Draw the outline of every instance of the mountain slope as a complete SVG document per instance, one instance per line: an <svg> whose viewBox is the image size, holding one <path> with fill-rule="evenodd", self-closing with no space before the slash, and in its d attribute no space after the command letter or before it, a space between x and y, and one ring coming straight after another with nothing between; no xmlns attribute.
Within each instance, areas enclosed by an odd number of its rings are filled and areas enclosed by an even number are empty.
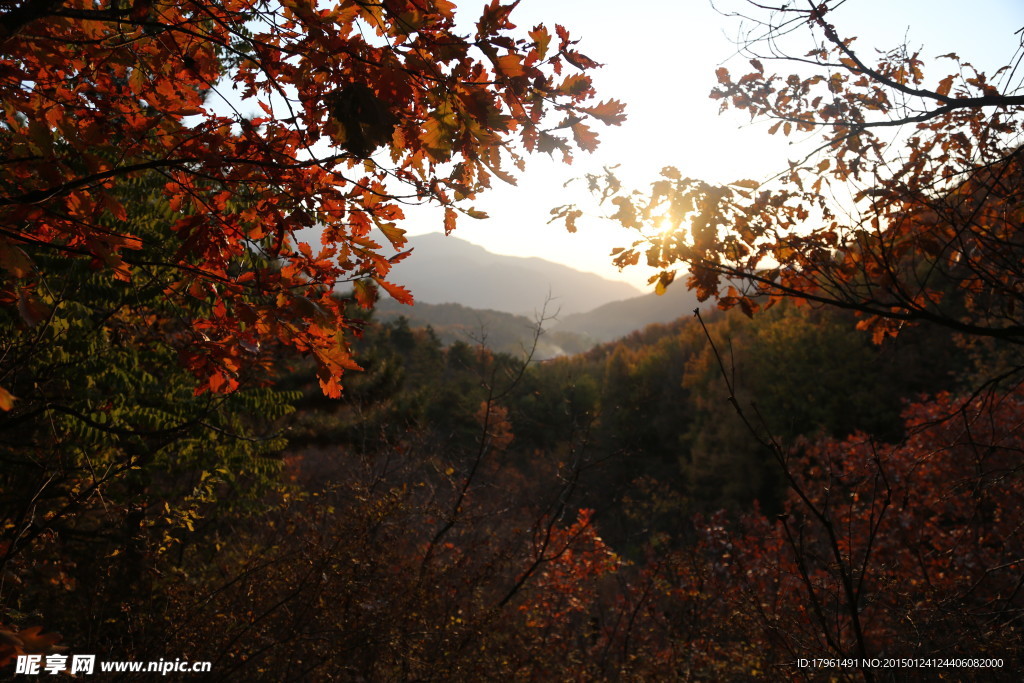
<svg viewBox="0 0 1024 683"><path fill-rule="evenodd" d="M561 317L560 321L551 328L552 332L584 335L595 343L615 340L652 323L667 323L689 314L700 305L694 292L689 290L680 282L668 288L664 295L660 296L653 293L605 304L587 312Z"/></svg>
<svg viewBox="0 0 1024 683"><path fill-rule="evenodd" d="M536 323L529 318L495 310L475 309L457 304L430 304L419 302L410 307L390 300L381 300L374 309L374 319L383 322L390 322L404 316L412 327L432 327L444 346L459 340L474 345L482 341L490 349L518 356L528 352L533 342ZM533 359L539 360L586 351L593 344L587 336L570 332L552 332L544 333L538 340Z"/></svg>
<svg viewBox="0 0 1024 683"><path fill-rule="evenodd" d="M626 283L607 279L539 258L514 257L494 254L481 247L457 238L436 233L410 236L410 246L415 249L413 255L394 268L389 279L410 289L418 302L430 304L455 303L478 309L490 309L526 316L532 319L544 306L549 294L548 315L557 311L563 316L588 311L606 303L635 296L639 290Z"/></svg>

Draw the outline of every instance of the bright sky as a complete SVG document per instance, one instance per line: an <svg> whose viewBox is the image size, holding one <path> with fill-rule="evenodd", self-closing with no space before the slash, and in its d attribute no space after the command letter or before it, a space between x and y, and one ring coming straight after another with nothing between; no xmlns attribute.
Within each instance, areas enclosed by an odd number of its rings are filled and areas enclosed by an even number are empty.
<svg viewBox="0 0 1024 683"><path fill-rule="evenodd" d="M565 180L620 163L622 177L637 186L646 185L664 165L675 165L686 175L714 181L767 177L785 165L791 149L785 138L766 135L767 124L753 124L732 110L719 117L717 103L708 98L719 64L742 74L747 62L734 56L738 21L715 12L708 0L523 0L510 17L524 32L537 23L562 24L578 39L580 52L606 65L593 76L600 98L625 101L629 118L621 127L598 127L602 145L592 156L581 152L571 167L552 161L545 154L529 158L527 168L517 187L497 186L475 205L492 216L484 221L461 218L456 235L498 253L521 256L538 256L644 287L651 273L639 265L620 273L610 263L609 250L632 243L632 233L597 219L581 220L579 232L569 235L561 224L546 225L552 207L577 199L587 200L582 192L563 189ZM923 47L927 76L940 79L951 62L933 62L927 57L952 52L990 74L1011 59L1022 37L1013 33L1024 26L1024 1L1007 0L850 0L831 19L841 35L859 37L856 45L864 55L871 48L890 49L907 40L912 48ZM418 213L403 225L412 234L439 231L441 219ZM458 3L461 17L475 19L484 0L464 0ZM740 0L722 0L716 4L723 10L745 7ZM400 267L393 278L401 282Z"/></svg>

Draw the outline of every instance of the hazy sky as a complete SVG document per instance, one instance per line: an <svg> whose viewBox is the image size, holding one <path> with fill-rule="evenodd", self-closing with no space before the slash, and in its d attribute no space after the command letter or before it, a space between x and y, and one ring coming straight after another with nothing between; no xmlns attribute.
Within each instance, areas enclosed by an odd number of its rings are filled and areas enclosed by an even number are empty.
<svg viewBox="0 0 1024 683"><path fill-rule="evenodd" d="M455 234L498 253L546 258L641 286L651 273L638 266L620 273L610 264L609 251L632 242L632 233L597 219L582 220L579 232L570 236L560 224L546 225L551 208L578 194L562 188L567 179L617 163L636 184L646 184L665 165L677 166L687 175L721 182L746 177L762 179L785 165L791 149L786 138L767 136L767 124L750 124L746 117L731 111L719 116L717 103L708 98L719 64L742 73L748 62L734 56L739 20L718 14L707 0L523 0L511 17L523 32L537 23L562 24L580 41L579 51L606 65L593 76L600 99L614 98L626 102L629 119L621 127L598 127L602 146L593 154L579 153L572 167L554 162L545 155L532 156L517 187L497 186L476 205L492 216L483 222L462 218ZM926 57L952 52L988 72L1008 62L1019 45L1020 36L1013 33L1024 26L1024 1L1010 0L849 0L831 19L842 35L859 37L856 46L866 55L871 48L889 49L907 40L913 48L923 47L927 76L939 80L951 62L932 62ZM419 213L404 225L411 234L438 231L441 221ZM459 15L475 20L484 0L459 1ZM723 11L745 7L743 2L716 2ZM401 282L400 267L393 278Z"/></svg>

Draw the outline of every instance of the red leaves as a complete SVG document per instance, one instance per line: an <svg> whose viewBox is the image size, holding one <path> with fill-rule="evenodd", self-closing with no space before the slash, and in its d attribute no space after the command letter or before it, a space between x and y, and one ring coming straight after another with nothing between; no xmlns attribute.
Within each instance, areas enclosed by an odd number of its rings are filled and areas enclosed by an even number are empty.
<svg viewBox="0 0 1024 683"><path fill-rule="evenodd" d="M174 339L183 360L197 376L200 391L233 391L272 346L281 345L319 358L325 391L336 395L340 373L352 365L340 351L348 325L343 309L329 299L337 284L355 280L359 305L372 304L372 280L399 301L412 302L411 293L386 279L393 264L368 237L375 225L395 250L405 246L401 204L411 198L445 206L445 231L454 230L456 211L477 218L485 215L467 206L494 176L514 183L508 162L522 168L517 139L545 151L595 148L598 140L587 119L617 126L623 119L621 102L594 103L590 77L577 71L553 86L564 62L584 72L598 65L574 49L567 30L557 26L558 53L543 25L518 34L510 16L517 3L489 2L471 39L454 32L454 4L448 0L427 2L344 3L329 11L307 1L268 6L249 0L210 5L198 14L190 3L136 1L131 6L132 24L94 12L90 19L44 16L5 43L10 58L0 61L0 94L7 107L0 139L9 162L0 168L6 198L0 219L19 234L0 240L0 266L9 276L0 297L28 325L41 324L46 308L32 295L33 264L23 245L36 244L71 258L88 258L104 277L161 288L169 296L168 310L159 311L191 328ZM205 106L227 82L260 111L260 118L214 113ZM321 229L323 250L298 246L297 230ZM238 62L223 57L223 45L246 40L249 30L259 33L238 48L249 57ZM555 134L549 117L575 118L571 133ZM162 185L163 197L138 198L134 187ZM378 34L370 40L355 25L361 19ZM255 12L267 19L255 27L246 22ZM150 222L159 203L159 226ZM282 91L290 103L278 105Z"/></svg>
<svg viewBox="0 0 1024 683"><path fill-rule="evenodd" d="M580 69L590 69L602 66L588 57L574 50L565 50L562 54L566 61Z"/></svg>
<svg viewBox="0 0 1024 683"><path fill-rule="evenodd" d="M595 583L603 577L617 570L621 561L597 534L592 521L593 509L580 509L576 522L567 528L551 527L548 538L540 540L541 553L538 560L542 569L524 602L520 604L519 610L527 616L527 625L537 628L546 628L563 621L572 613L588 611L590 601L597 598Z"/></svg>
<svg viewBox="0 0 1024 683"><path fill-rule="evenodd" d="M507 5L501 5L499 0L492 0L490 4L485 7L481 16L477 23L478 30L477 35L477 39L494 34L506 29L516 28L509 20L509 16L512 10L519 4L520 0L515 0L511 3Z"/></svg>
<svg viewBox="0 0 1024 683"><path fill-rule="evenodd" d="M904 415L906 439L897 445L882 444L864 434L800 444L786 455L792 487L781 514L769 516L756 510L731 521L724 512L697 521L697 545L667 560L680 608L701 610L701 621L717 636L725 629L764 653L768 660L786 661L803 642L822 642L835 654L865 650L894 657L911 656L920 649L922 632L935 647L949 647L987 632L993 619L1013 618L1020 573L1010 570L1021 557L1024 485L1017 462L1024 440L1020 427L1024 412L1022 397L1017 393L994 400L976 398L966 403L946 394L908 407ZM952 618L948 605L958 606ZM713 600L702 605L702 595Z"/></svg>

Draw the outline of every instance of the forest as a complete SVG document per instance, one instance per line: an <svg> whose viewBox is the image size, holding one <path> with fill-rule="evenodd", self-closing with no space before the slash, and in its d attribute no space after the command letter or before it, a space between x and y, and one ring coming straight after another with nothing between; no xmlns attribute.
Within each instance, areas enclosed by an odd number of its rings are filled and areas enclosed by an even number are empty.
<svg viewBox="0 0 1024 683"><path fill-rule="evenodd" d="M636 237L630 246L608 245L620 268L654 267L651 289L690 288L702 306L581 352L540 360L546 316L521 354L441 338L434 329L374 315L380 297L413 303L401 280L409 213L431 204L445 233L486 215L475 205L493 186L526 174L537 153L567 162L598 149L598 131L628 124L628 104L595 90L597 64L566 26L516 26L517 4L491 0L467 19L452 0L132 0L17 0L0 4L0 580L0 666L3 676L242 681L1019 680L1024 670L1024 164L1024 48L990 77L953 52L927 64L908 46L866 51L831 18L841 2L746 5L758 36L739 46L743 59L718 69L711 100L805 146L774 178L717 184L667 166L637 189L612 168L582 175L594 201L551 208L552 221L585 238L584 218L600 216ZM815 49L786 54L783 36L807 34Z"/></svg>

